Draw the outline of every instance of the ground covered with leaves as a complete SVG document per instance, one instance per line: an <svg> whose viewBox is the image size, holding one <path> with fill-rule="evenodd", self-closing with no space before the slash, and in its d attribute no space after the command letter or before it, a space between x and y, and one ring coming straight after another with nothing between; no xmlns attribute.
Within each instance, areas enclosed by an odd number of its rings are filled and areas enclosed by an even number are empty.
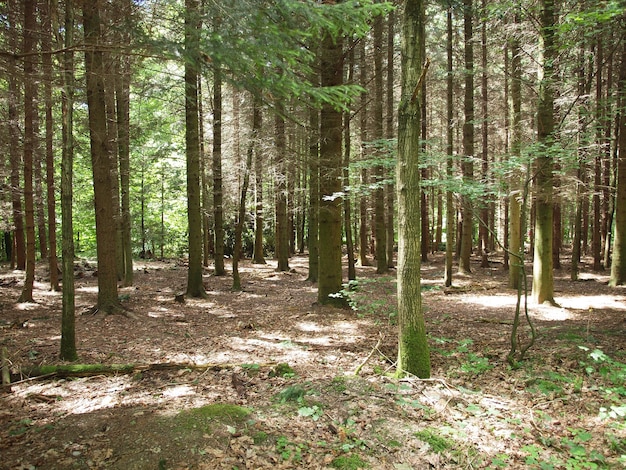
<svg viewBox="0 0 626 470"><path fill-rule="evenodd" d="M371 267L358 267L358 280L345 289L352 309L340 310L316 305L316 287L307 281L306 256L291 258L292 272L278 273L272 261L265 265L242 264L243 293L231 293L231 277L204 276L208 299L176 302L175 295L185 290L186 266L177 260L136 264L135 287L120 289L120 301L135 317L84 315L96 301L96 264L81 260L77 268L77 341L81 364L133 364L124 371L103 370L66 377L52 374L32 380L18 374L39 365L59 365L61 294L48 291L43 266L38 272L34 304L16 304L24 274L0 268L0 347L6 348L14 380L24 380L0 391L0 468L214 469L317 468L359 469L495 468L618 468L626 466L626 288L608 288L606 274L584 271L579 282L570 281L567 269L555 272L557 306L530 306L529 315L537 331L537 341L515 369L507 363L517 293L507 288L507 274L496 258L488 270L475 265L473 276L456 276L454 288L442 288L443 266L440 255L423 264L423 298L432 353L433 376L428 380L393 378L397 336L394 271L379 277ZM521 346L529 339L527 325L519 333Z"/></svg>

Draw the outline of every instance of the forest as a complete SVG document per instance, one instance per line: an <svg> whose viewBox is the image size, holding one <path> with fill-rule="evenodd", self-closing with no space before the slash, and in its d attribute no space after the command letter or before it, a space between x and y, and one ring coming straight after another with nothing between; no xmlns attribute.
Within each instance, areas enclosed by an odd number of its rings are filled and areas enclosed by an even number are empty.
<svg viewBox="0 0 626 470"><path fill-rule="evenodd" d="M294 468L383 469L464 468L598 469L626 467L626 7L621 0L436 0L7 0L0 4L0 148L0 468L228 469Z"/></svg>

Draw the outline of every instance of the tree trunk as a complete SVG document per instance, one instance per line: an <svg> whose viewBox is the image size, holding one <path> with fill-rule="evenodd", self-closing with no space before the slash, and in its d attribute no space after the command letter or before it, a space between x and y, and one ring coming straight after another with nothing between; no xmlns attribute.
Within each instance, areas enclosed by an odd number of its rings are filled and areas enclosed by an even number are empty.
<svg viewBox="0 0 626 470"><path fill-rule="evenodd" d="M275 117L275 138L276 164L275 166L276 178L275 188L276 192L276 222L275 239L277 266L278 271L289 271L289 231L287 205L287 194L286 147L286 142L284 112L284 107L279 104Z"/></svg>
<svg viewBox="0 0 626 470"><path fill-rule="evenodd" d="M541 0L541 32L543 40L543 59L542 66L543 76L540 83L539 99L537 107L537 116L539 155L536 159L536 188L535 233L532 296L533 300L539 304L546 302L554 303L553 259L552 255L553 235L553 160L551 149L553 142L554 120L554 83L555 79L554 64L556 57L555 34L554 28L555 22L554 0Z"/></svg>
<svg viewBox="0 0 626 470"><path fill-rule="evenodd" d="M611 267L610 286L616 286L626 284L626 116L624 110L626 106L626 42L622 49L618 91L619 103L618 107L619 111L618 151L617 170L617 189L615 201L615 231L613 257Z"/></svg>
<svg viewBox="0 0 626 470"><path fill-rule="evenodd" d="M486 0L482 0L481 8L483 17L481 28L481 111L482 118L481 129L481 156L482 160L481 177L484 187L485 193L482 199L480 214L479 232L481 263L481 268L489 268L489 262L488 255L489 251L489 224L490 215L489 206L491 201L491 197L489 193L489 158L488 139L489 135L488 124L489 120L488 109L487 44L487 34L486 25L487 21Z"/></svg>
<svg viewBox="0 0 626 470"><path fill-rule="evenodd" d="M424 16L424 6L422 0L405 0L402 33L402 74L401 83L402 87L401 98L398 114L398 155L396 181L398 200L398 237L399 241L397 287L399 336L397 370L397 375L414 374L421 378L428 378L430 374L430 356L422 307L420 277L420 233L421 229L420 222L415 215L420 213L420 183L419 164L421 149L419 129L420 125L421 109L419 92L421 87L419 82L423 77L423 46L425 39Z"/></svg>
<svg viewBox="0 0 626 470"><path fill-rule="evenodd" d="M73 0L65 0L65 31L62 73L63 85L61 90L62 110L62 147L61 180L62 266L62 308L60 354L60 359L68 361L75 361L78 357L76 349L75 332L75 303L74 266L73 211L73 169L74 149L73 126L74 68L74 53L72 49L74 30L74 11Z"/></svg>
<svg viewBox="0 0 626 470"><path fill-rule="evenodd" d="M351 199L349 175L349 168L351 157L351 114L349 110L344 113L344 128L343 132L344 138L344 158L342 172L343 179L342 183L344 194L343 200L344 220L344 231L346 240L346 244L348 263L348 280L356 280L356 271L353 240L351 227L352 223L351 210ZM353 83L354 67L355 58L354 49L354 40L349 45L348 67L347 84ZM391 236L393 237L393 231Z"/></svg>
<svg viewBox="0 0 626 470"><path fill-rule="evenodd" d="M52 59L51 54L45 52L42 56L42 63L44 78L44 96L46 124L45 123L46 159L47 216L48 220L49 243L50 247L48 259L51 291L60 291L57 253L56 220L55 183L54 172L54 157L53 144L54 134L52 90ZM50 5L44 1L42 13L42 51L51 52L52 30Z"/></svg>
<svg viewBox="0 0 626 470"><path fill-rule="evenodd" d="M387 63L386 102L387 107L386 112L386 137L389 141L394 138L395 134L394 129L394 117L395 113L394 96L394 55L395 51L394 44L395 14L393 10L388 13L387 50ZM386 196L387 215L386 224L387 235L386 239L387 253L387 263L388 267L393 267L394 263L395 234L394 230L395 208L395 185L392 183L388 183L385 188ZM388 171L387 179L393 181L393 173Z"/></svg>
<svg viewBox="0 0 626 470"><path fill-rule="evenodd" d="M462 165L463 181L467 184L471 184L473 177L474 137L474 69L473 46L473 11L472 0L464 0L463 4L464 30L465 91L464 106L463 142L464 158ZM473 203L470 195L466 194L462 198L462 215L461 238L459 262L459 272L466 274L471 273L471 257L473 237Z"/></svg>
<svg viewBox="0 0 626 470"><path fill-rule="evenodd" d="M384 157L380 149L383 136L383 70L382 63L383 53L382 49L383 35L383 20L382 16L377 16L374 20L373 30L374 38L374 82L373 137L377 144L377 159ZM383 179L384 181L384 168L381 163L377 163L374 169L376 188L374 192L375 210L375 226L377 273L381 274L388 271L387 261L385 203Z"/></svg>
<svg viewBox="0 0 626 470"><path fill-rule="evenodd" d="M215 276L221 276L225 275L224 259L224 237L223 192L222 167L222 73L220 63L214 64L214 76L213 111L214 115L213 122L213 152L212 159L213 181L213 202L214 224L214 236L215 240L214 251Z"/></svg>
<svg viewBox="0 0 626 470"><path fill-rule="evenodd" d="M119 61L119 72L117 76L115 93L116 103L118 150L120 181L121 205L121 228L122 236L123 278L125 286L132 286L134 280L131 229L130 196L130 90L131 68L130 57L120 54ZM123 0L120 4L127 22L131 22L132 2L128 0ZM130 34L122 32L122 40L125 45L130 45Z"/></svg>
<svg viewBox="0 0 626 470"><path fill-rule="evenodd" d="M264 236L263 232L264 228L263 184L263 162L262 153L258 150L260 146L259 138L257 133L255 142L256 150L254 155L255 175L255 239L253 253L253 264L267 264L264 255ZM262 126L262 110L259 108L258 112L260 121L257 125Z"/></svg>
<svg viewBox="0 0 626 470"><path fill-rule="evenodd" d="M34 130L34 116L36 112L35 93L35 80L25 80L24 87L24 140L23 155L24 177L24 198L26 241L26 274L24 286L18 301L23 302L33 302L33 289L35 269L35 228L33 182L33 158L36 136ZM34 37L36 28L35 5L35 0L24 0L24 23L23 50L25 54L31 53L35 47ZM34 56L28 54L24 59L24 77L32 77L34 73Z"/></svg>
<svg viewBox="0 0 626 470"><path fill-rule="evenodd" d="M189 258L188 277L186 295L192 297L205 297L206 293L203 284L202 249L202 225L201 202L200 171L199 121L198 116L198 66L200 57L199 48L200 22L200 9L198 0L185 0L186 13L185 20L185 50L186 54L185 67L185 135L187 178L187 195L189 250Z"/></svg>
<svg viewBox="0 0 626 470"><path fill-rule="evenodd" d="M242 235L246 212L246 200L250 177L250 173L253 161L253 154L258 151L258 147L257 143L262 121L261 106L260 100L255 97L252 112L252 129L247 151L245 165L243 169L243 179L241 188L240 200L237 223L235 229L235 237L233 255L233 280L232 291L242 291L241 282L238 266L242 257Z"/></svg>
<svg viewBox="0 0 626 470"><path fill-rule="evenodd" d="M449 0L447 12L447 34L446 39L447 61L446 92L447 127L446 132L446 179L451 182L453 175L453 148L454 136L453 127L454 123L453 102L453 41L452 0ZM445 287L451 287L453 280L454 227L455 211L453 201L453 193L450 189L446 189L446 252L444 278L444 283Z"/></svg>
<svg viewBox="0 0 626 470"><path fill-rule="evenodd" d="M370 266L371 263L368 257L370 244L368 235L369 231L368 216L368 195L367 192L360 197L359 208L359 259L361 266ZM360 94L360 104L359 108L360 122L361 160L365 161L368 153L365 144L368 138L367 132L367 106L368 100L367 93ZM359 82L362 88L367 88L367 75L366 38L361 38L361 42L359 62ZM360 175L360 183L362 188L367 188L369 185L369 177L367 167L362 167Z"/></svg>
<svg viewBox="0 0 626 470"><path fill-rule="evenodd" d="M11 189L12 212L14 228L14 249L15 263L12 262L12 266L19 270L24 270L26 266L26 252L24 228L24 213L23 209L20 170L23 166L18 143L22 140L19 122L20 116L18 109L19 95L20 91L19 84L19 78L16 58L9 58L7 66L7 74L9 82L8 89L8 105L9 135L10 141L15 144L9 146L9 153L11 172L10 181ZM9 46L11 50L17 52L18 42L18 21L19 11L18 2L10 0L8 8L9 36Z"/></svg>
<svg viewBox="0 0 626 470"><path fill-rule="evenodd" d="M339 293L342 289L342 223L341 211L342 203L341 191L342 175L342 112L328 103L324 103L321 110L320 121L320 198L319 221L319 260L318 303L345 306L345 300ZM321 65L321 87L338 86L343 84L343 42L341 38L334 38L326 31L322 40Z"/></svg>
<svg viewBox="0 0 626 470"><path fill-rule="evenodd" d="M307 281L317 282L319 277L319 212L320 204L319 171L319 109L312 107L309 110L309 124L310 128L309 133L309 189L310 193L309 218L308 244L309 250L309 268Z"/></svg>
<svg viewBox="0 0 626 470"><path fill-rule="evenodd" d="M511 259L508 284L513 289L518 290L522 282L522 266L519 259L523 260L525 235L521 229L523 222L520 217L524 211L523 204L524 185L522 181L524 172L522 170L523 165L520 161L522 140L521 113L521 82L522 78L520 40L515 34L510 40L511 56L511 98L512 122L511 155L519 162L509 181L509 251L514 255ZM519 26L520 20L519 13L515 13L514 24Z"/></svg>

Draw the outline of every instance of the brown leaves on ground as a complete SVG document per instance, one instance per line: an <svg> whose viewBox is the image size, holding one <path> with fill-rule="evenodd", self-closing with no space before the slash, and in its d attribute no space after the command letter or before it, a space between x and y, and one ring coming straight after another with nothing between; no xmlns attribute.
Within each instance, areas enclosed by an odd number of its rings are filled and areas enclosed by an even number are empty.
<svg viewBox="0 0 626 470"><path fill-rule="evenodd" d="M539 468L536 456L554 467L617 466L626 450L626 433L621 409L620 364L624 362L626 290L608 288L606 275L584 273L582 281L570 282L568 271L556 272L556 297L560 306L531 306L530 312L540 337L519 370L510 370L506 363L515 298L500 263L482 270L477 259L473 276L457 276L452 289L442 288L443 266L440 256L423 265L423 296L432 350L433 380L393 379L396 344L394 272L378 277L373 267L359 267L357 287L350 295L355 311L316 306L316 287L307 281L306 257L296 256L289 261L295 272L275 273L273 265L240 265L244 291L231 293L231 278L205 275L206 299L175 300L187 282L185 266L174 261L137 263L134 287L120 288L120 301L138 320L118 315L78 315L76 325L80 363L153 363L230 364L226 369L150 369L130 374L27 381L0 394L0 468L105 468L110 469L257 468L388 468L393 470L432 468ZM16 304L23 281L23 273L0 270L0 347L7 347L12 369L58 363L61 294L48 291L43 267L39 267L34 303ZM80 313L95 304L97 279L86 274L76 281L77 309ZM186 415L185 410L205 410L207 405L217 405L210 415ZM590 356L592 350L606 353L605 368ZM358 378L352 374L362 364Z"/></svg>

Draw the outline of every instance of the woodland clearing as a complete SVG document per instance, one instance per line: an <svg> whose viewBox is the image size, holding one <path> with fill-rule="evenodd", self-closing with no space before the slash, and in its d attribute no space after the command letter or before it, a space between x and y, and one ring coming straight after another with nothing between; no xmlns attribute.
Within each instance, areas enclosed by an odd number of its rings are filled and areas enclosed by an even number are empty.
<svg viewBox="0 0 626 470"><path fill-rule="evenodd" d="M555 273L555 296L559 306L530 306L529 313L539 336L519 368L513 369L506 362L516 295L507 285L507 275L497 257L489 269L480 268L476 257L472 276L455 275L453 289L442 288L443 261L439 253L422 265L424 307L432 354L432 380L393 378L397 336L395 321L395 270L379 277L373 267L359 267L349 297L354 310L316 306L316 287L307 281L307 258L301 255L290 258L291 272L275 272L275 265L241 264L243 292L231 293L231 276L216 277L206 270L207 299L175 302L175 295L185 290L186 266L177 260L136 262L135 287L119 288L120 299L136 318L79 314L94 305L97 293L96 264L81 260L76 283L77 313L76 332L81 364L136 364L132 373L102 373L78 377L47 376L4 387L0 395L0 469L82 468L135 469L299 468L388 469L463 468L619 468L626 465L626 287L609 288L608 273L593 273L583 264L580 281L570 281L567 266ZM49 291L44 266L37 269L33 304L16 304L24 273L0 268L0 347L6 348L13 372L47 364L58 364L62 295ZM519 339L527 340L525 327Z"/></svg>

